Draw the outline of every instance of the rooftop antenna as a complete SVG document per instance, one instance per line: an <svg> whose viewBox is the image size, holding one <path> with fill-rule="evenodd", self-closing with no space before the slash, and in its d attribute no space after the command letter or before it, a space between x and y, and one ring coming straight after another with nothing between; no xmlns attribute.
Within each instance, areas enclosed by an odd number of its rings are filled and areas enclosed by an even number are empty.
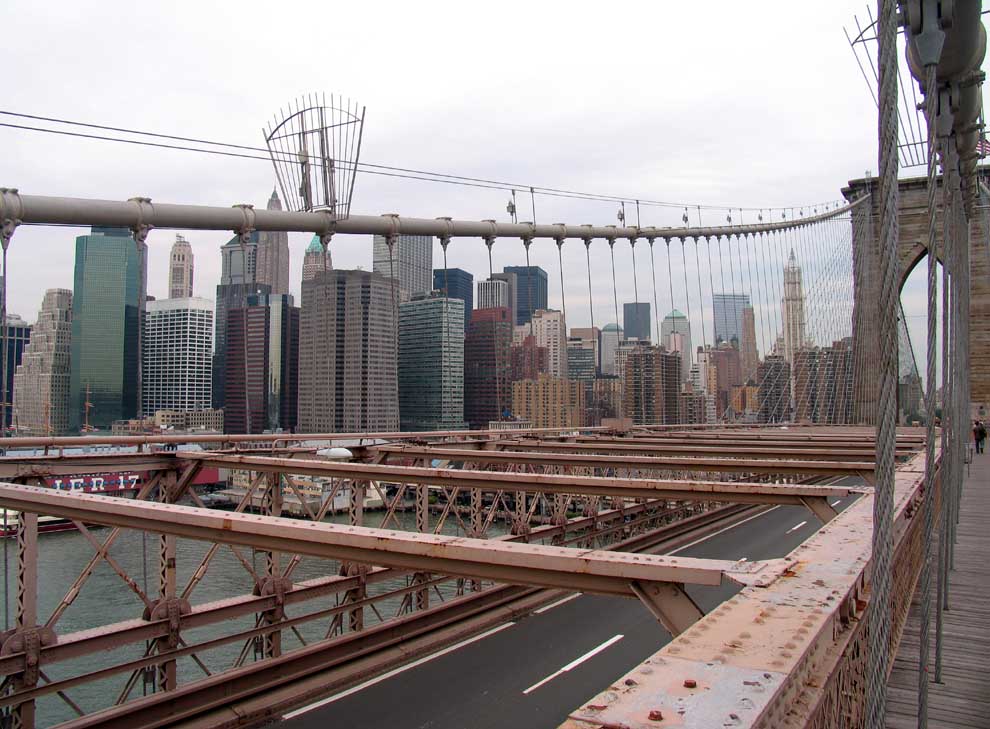
<svg viewBox="0 0 990 729"><path fill-rule="evenodd" d="M346 219L349 213L362 138L365 108L355 102L331 95L329 104L325 96L308 95L295 101L295 110L281 111L263 132L274 167L278 186L287 209L296 212L327 211L334 221Z"/></svg>

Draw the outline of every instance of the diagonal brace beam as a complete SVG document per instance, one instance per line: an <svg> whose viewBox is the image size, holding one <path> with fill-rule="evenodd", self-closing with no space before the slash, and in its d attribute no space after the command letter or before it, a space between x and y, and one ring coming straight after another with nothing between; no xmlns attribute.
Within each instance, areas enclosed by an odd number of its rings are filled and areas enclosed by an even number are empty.
<svg viewBox="0 0 990 729"><path fill-rule="evenodd" d="M830 504L827 497L801 496L800 501L820 519L823 524L826 524L839 514Z"/></svg>
<svg viewBox="0 0 990 729"><path fill-rule="evenodd" d="M675 637L689 628L704 616L703 612L685 590L683 584L671 582L634 581L629 583L631 589L670 634Z"/></svg>

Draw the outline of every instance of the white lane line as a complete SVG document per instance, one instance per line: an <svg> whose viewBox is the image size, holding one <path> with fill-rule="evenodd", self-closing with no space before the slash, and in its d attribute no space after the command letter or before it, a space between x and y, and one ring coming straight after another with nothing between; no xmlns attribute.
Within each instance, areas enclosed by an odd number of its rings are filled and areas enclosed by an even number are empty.
<svg viewBox="0 0 990 729"><path fill-rule="evenodd" d="M737 561L742 562L748 561L747 560L748 558L746 557L742 557Z"/></svg>
<svg viewBox="0 0 990 729"><path fill-rule="evenodd" d="M566 603L580 596L583 593L576 593L569 596L545 606L533 611L536 614L542 614L550 610Z"/></svg>
<svg viewBox="0 0 990 729"><path fill-rule="evenodd" d="M802 521L784 533L789 534L799 529L808 523L807 521Z"/></svg>
<svg viewBox="0 0 990 729"><path fill-rule="evenodd" d="M552 674L526 689L522 692L525 696L544 685L562 674L567 672L601 652L620 640L625 636L618 634L581 656L577 658Z"/></svg>
<svg viewBox="0 0 990 729"><path fill-rule="evenodd" d="M841 501L842 500L837 500L832 502L831 501L831 506L834 507L838 505Z"/></svg>
<svg viewBox="0 0 990 729"><path fill-rule="evenodd" d="M711 539L721 534L772 512L780 507L780 504L757 514L723 528L711 534L698 539L669 552L663 553L666 555L674 555L679 553L684 550Z"/></svg>
<svg viewBox="0 0 990 729"><path fill-rule="evenodd" d="M515 624L514 622L508 622L473 637L417 660L409 663L344 691L296 710L284 714L283 719L290 719L339 700L392 677L473 643L484 639Z"/></svg>

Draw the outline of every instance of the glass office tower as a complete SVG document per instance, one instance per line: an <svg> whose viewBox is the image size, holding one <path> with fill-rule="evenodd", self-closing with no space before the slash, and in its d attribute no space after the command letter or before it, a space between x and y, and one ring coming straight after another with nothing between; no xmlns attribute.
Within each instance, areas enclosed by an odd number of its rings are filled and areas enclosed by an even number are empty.
<svg viewBox="0 0 990 729"><path fill-rule="evenodd" d="M90 234L76 237L71 348L70 429L76 432L87 420L90 427L108 431L115 420L134 418L138 412L139 388L140 311L146 288L146 268L141 264L147 257L141 255L130 231L122 228L93 227Z"/></svg>

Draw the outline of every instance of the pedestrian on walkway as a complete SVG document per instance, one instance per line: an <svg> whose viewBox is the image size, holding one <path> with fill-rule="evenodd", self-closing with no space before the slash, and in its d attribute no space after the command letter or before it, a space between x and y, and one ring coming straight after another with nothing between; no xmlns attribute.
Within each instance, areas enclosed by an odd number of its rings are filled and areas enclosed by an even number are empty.
<svg viewBox="0 0 990 729"><path fill-rule="evenodd" d="M985 443L987 436L987 430L985 424L981 421L977 421L976 431L975 435L976 439L976 452L981 454L984 453Z"/></svg>

